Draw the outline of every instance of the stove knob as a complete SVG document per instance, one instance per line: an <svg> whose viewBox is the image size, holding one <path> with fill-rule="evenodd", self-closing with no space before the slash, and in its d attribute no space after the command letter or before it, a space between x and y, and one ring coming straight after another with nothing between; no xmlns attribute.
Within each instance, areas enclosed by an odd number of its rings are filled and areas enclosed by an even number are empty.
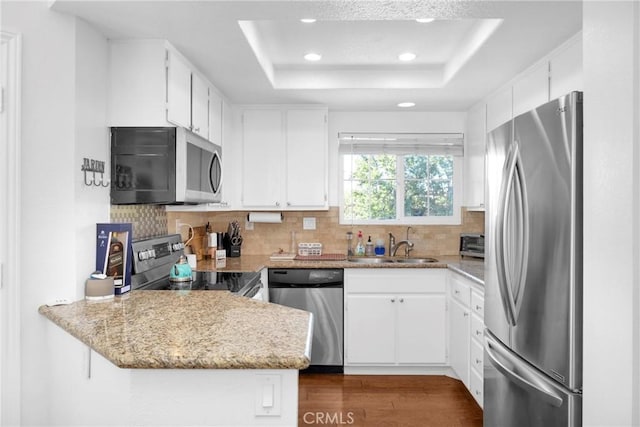
<svg viewBox="0 0 640 427"><path fill-rule="evenodd" d="M173 252L178 251L184 248L184 244L180 242L172 245Z"/></svg>
<svg viewBox="0 0 640 427"><path fill-rule="evenodd" d="M148 251L141 251L139 252L138 253L138 259L141 261L147 260L148 258Z"/></svg>
<svg viewBox="0 0 640 427"><path fill-rule="evenodd" d="M147 251L148 258L153 259L157 258L156 257L156 254L154 249L152 249Z"/></svg>

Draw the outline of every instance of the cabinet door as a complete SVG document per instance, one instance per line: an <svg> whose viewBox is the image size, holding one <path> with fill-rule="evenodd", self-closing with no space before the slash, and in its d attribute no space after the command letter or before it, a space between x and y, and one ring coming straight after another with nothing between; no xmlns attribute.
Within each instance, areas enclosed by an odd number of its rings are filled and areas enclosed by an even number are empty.
<svg viewBox="0 0 640 427"><path fill-rule="evenodd" d="M251 208L280 208L282 203L281 189L284 178L283 138L282 115L279 110L245 110L242 119L243 134L242 167L242 202L244 207Z"/></svg>
<svg viewBox="0 0 640 427"><path fill-rule="evenodd" d="M189 128L191 124L191 70L185 60L173 50L169 49L168 54L167 77L167 120L176 125Z"/></svg>
<svg viewBox="0 0 640 427"><path fill-rule="evenodd" d="M461 304L456 299L451 299L449 310L450 342L450 365L467 388L469 388L469 379L470 341L470 314L469 309Z"/></svg>
<svg viewBox="0 0 640 427"><path fill-rule="evenodd" d="M286 201L287 206L292 208L303 207L323 208L327 206L327 175L328 169L327 162L328 148L326 114L326 110L289 110L286 114L286 162L287 166Z"/></svg>
<svg viewBox="0 0 640 427"><path fill-rule="evenodd" d="M210 88L209 91L209 135L208 139L215 144L222 146L223 124L223 102L222 98L214 89Z"/></svg>
<svg viewBox="0 0 640 427"><path fill-rule="evenodd" d="M465 167L464 184L464 192L465 206L474 207L484 207L485 158L486 138L486 104L482 103L469 110L467 118L467 132L465 140L465 148L464 163Z"/></svg>
<svg viewBox="0 0 640 427"><path fill-rule="evenodd" d="M407 294L397 296L398 317L397 332L397 362L421 364L427 363L442 364L446 362L446 337L445 333L446 327L446 316L445 295L415 295Z"/></svg>
<svg viewBox="0 0 640 427"><path fill-rule="evenodd" d="M192 76L191 99L191 128L193 132L206 139L209 139L209 89L208 84L198 73L193 73Z"/></svg>
<svg viewBox="0 0 640 427"><path fill-rule="evenodd" d="M395 329L396 325L395 314L398 303L394 295L348 295L346 309L346 325L347 329L345 334L346 352L346 364L391 364L395 362Z"/></svg>

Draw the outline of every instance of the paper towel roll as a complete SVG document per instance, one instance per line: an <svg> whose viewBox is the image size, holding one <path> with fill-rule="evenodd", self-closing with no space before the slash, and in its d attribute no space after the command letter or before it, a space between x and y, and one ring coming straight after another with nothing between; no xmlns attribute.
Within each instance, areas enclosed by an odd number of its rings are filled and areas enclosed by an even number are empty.
<svg viewBox="0 0 640 427"><path fill-rule="evenodd" d="M271 223L282 223L283 216L281 212L250 212L247 217L248 222Z"/></svg>

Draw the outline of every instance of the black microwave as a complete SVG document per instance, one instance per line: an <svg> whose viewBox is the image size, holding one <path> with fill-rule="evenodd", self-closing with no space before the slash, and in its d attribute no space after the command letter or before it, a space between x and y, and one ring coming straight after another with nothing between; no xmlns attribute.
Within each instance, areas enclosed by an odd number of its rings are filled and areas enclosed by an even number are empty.
<svg viewBox="0 0 640 427"><path fill-rule="evenodd" d="M184 204L213 203L221 201L222 167L221 147L206 140L184 128L168 127L111 127L111 203L116 205L121 204Z"/></svg>

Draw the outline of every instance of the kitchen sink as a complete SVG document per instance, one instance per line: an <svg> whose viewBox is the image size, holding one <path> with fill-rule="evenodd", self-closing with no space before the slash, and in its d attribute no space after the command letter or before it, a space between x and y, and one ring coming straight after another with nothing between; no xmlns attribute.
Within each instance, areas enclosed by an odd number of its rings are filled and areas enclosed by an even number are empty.
<svg viewBox="0 0 640 427"><path fill-rule="evenodd" d="M434 258L383 258L365 257L363 258L349 258L348 261L349 262L364 264L376 264L389 263L412 264L422 264L438 262L438 260Z"/></svg>
<svg viewBox="0 0 640 427"><path fill-rule="evenodd" d="M367 264L374 264L389 263L393 263L394 261L393 259L385 258L349 258L348 260L349 262Z"/></svg>
<svg viewBox="0 0 640 427"><path fill-rule="evenodd" d="M418 264L433 263L438 262L438 260L434 258L405 258L401 259L398 259L394 261L398 263L414 264Z"/></svg>

